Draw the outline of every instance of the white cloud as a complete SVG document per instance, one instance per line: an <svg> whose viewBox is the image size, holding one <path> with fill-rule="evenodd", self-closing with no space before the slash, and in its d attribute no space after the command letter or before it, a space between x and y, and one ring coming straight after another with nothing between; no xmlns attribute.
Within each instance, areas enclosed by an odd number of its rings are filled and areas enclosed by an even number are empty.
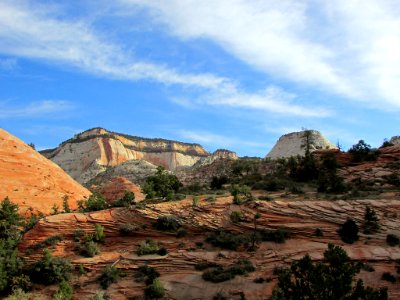
<svg viewBox="0 0 400 300"><path fill-rule="evenodd" d="M71 102L62 100L42 100L44 101L32 102L25 106L11 106L8 101L6 102L0 102L0 119L17 118L27 118L47 116L52 116L56 113L58 117L60 113L72 110L74 106Z"/></svg>
<svg viewBox="0 0 400 300"><path fill-rule="evenodd" d="M295 97L279 89L269 87L263 91L252 93L242 91L236 82L228 78L206 73L200 74L187 74L179 72L165 65L139 61L126 53L122 47L107 41L107 37L100 34L92 29L90 25L81 20L70 20L63 18L57 18L57 13L53 6L52 10L40 5L31 5L25 1L7 1L0 2L0 53L15 56L54 62L60 64L66 64L93 74L116 79L137 81L143 79L151 80L165 84L175 84L202 88L197 104L234 107L268 111L281 114L315 117L328 116L328 111L317 108L309 108L294 104L291 100ZM204 28L199 29L186 18L179 24L188 25L189 34L198 34L211 30L206 23L215 21L207 18L202 21ZM179 9L189 10L190 6L178 7L178 2L171 2L172 6L178 9L178 19L182 17ZM173 99L180 104L194 105L183 99ZM206 5L201 5L203 13L209 12ZM289 14L295 17L296 10ZM247 15L247 22L253 23ZM251 39L256 39L256 35L252 35ZM228 14L225 19L233 17ZM245 9L242 5L236 8ZM252 58L254 53L248 53ZM194 2L188 1L188 5ZM275 16L278 20L281 16ZM238 26L244 25L239 22ZM280 65L277 60L276 66ZM225 7L221 5L220 10Z"/></svg>
<svg viewBox="0 0 400 300"><path fill-rule="evenodd" d="M209 74L184 74L162 65L138 61L125 53L123 48L107 41L107 36L102 37L83 21L75 20L70 21L57 19L54 15L54 11L50 11L39 5L30 5L23 1L5 1L0 2L0 53L8 55L37 59L70 65L83 70L97 75L126 80L133 80L148 79L167 84L177 84L209 88L215 88L228 82L228 79Z"/></svg>
<svg viewBox="0 0 400 300"><path fill-rule="evenodd" d="M178 133L181 138L198 143L202 144L211 145L214 147L218 147L222 148L238 146L259 147L265 148L265 143L259 143L251 141L247 141L242 139L234 138L205 131L180 130Z"/></svg>
<svg viewBox="0 0 400 300"><path fill-rule="evenodd" d="M253 67L270 75L319 88L329 92L343 95L351 99L367 101L383 109L382 100L396 108L400 107L400 43L400 7L397 0L337 0L333 1L293 0L269 1L225 0L203 0L200 5L197 0L155 0L151 1L139 0L119 0L120 4L127 8L140 6L149 8L157 22L167 25L173 34L183 39L210 39L232 54Z"/></svg>
<svg viewBox="0 0 400 300"><path fill-rule="evenodd" d="M17 66L17 60L13 58L8 58L4 59L0 59L0 70L10 71L16 68Z"/></svg>
<svg viewBox="0 0 400 300"><path fill-rule="evenodd" d="M249 93L238 90L235 86L230 86L230 87L209 93L192 100L177 98L173 99L173 102L187 108L194 108L204 105L237 108L269 112L282 115L304 117L323 118L332 115L332 112L326 109L319 107L308 107L295 104L296 95L284 91L278 87L274 86L269 86L264 90L252 93Z"/></svg>

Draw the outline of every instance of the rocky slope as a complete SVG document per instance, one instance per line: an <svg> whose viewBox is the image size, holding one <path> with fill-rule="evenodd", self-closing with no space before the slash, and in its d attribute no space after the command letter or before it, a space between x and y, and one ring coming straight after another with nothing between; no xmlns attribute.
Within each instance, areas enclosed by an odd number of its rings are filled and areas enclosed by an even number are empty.
<svg viewBox="0 0 400 300"><path fill-rule="evenodd" d="M352 259L367 263L374 268L373 272L361 271L360 276L367 285L374 287L388 286L390 299L398 299L400 295L400 286L381 280L382 272L396 273L394 261L400 258L398 247L390 247L385 243L386 234L399 234L400 218L400 205L397 200L385 199L380 200L324 201L313 199L302 201L284 198L283 195L275 194L273 202L260 201L241 206L233 205L231 197L222 196L212 204L201 198L197 207L193 207L191 199L182 201L148 205L146 209L115 209L85 214L74 213L47 217L39 222L36 227L25 235L19 251L23 254L29 247L54 235L62 234L64 238L53 250L54 254L68 257L75 266L83 265L88 274L73 277L72 282L75 287L73 299L90 299L100 287L96 280L105 266L113 264L126 274L107 289L107 294L113 299L129 299L143 296L144 283L135 281L134 273L140 265L147 264L157 270L161 275L160 279L166 289L166 299L212 299L219 291L231 299L239 299L242 293L246 299L268 299L276 282L274 268L284 266L308 253L315 260L320 260L329 242L342 245ZM204 242L204 238L212 232L221 228L236 234L251 234L253 230L253 218L256 213L260 214L257 224L258 229L273 229L284 227L291 232L291 238L282 244L267 242L260 242L254 252L240 248L236 251L224 250ZM201 262L216 263L226 267L235 261L246 257L255 265L256 271L246 276L238 276L234 279L216 284L205 281L201 278L202 272L195 270L194 265ZM362 227L365 209L367 205L375 209L380 220L381 230L376 234L368 236L361 234L360 240L351 245L343 244L337 233L337 229L350 216ZM101 254L91 258L84 258L74 251L76 244L73 240L77 228L90 234L96 223L103 225L107 236ZM177 238L175 234L156 230L152 225L158 216L172 214L178 216L187 232L186 236ZM167 256L153 255L137 256L136 251L140 243L147 239L152 239L163 245L168 251ZM241 223L232 223L229 216L232 211L241 211L245 217ZM124 224L129 224L138 229L127 236L121 236L119 228ZM41 254L40 250L25 256L27 262L36 260ZM43 288L41 292L50 295L54 292L55 286ZM320 238L315 235L316 228L320 228L324 234ZM264 278L264 283L254 283L255 278Z"/></svg>
<svg viewBox="0 0 400 300"><path fill-rule="evenodd" d="M209 156L209 154L204 148L197 144L191 144L159 139L148 139L111 132L101 128L94 128L77 135L73 138L64 142L58 148L42 151L41 153L60 166L75 179L81 183L85 183L110 167L114 167L124 162L134 160L143 160L155 165L160 165L169 170L176 170L192 166L201 159Z"/></svg>
<svg viewBox="0 0 400 300"><path fill-rule="evenodd" d="M84 198L90 195L90 192L75 181L58 166L38 153L19 139L0 128L0 198L1 200L8 196L12 202L17 203L21 209L23 211L30 207L47 214L51 212L51 207L55 204L62 208L63 198L67 195L71 208L76 208L76 201Z"/></svg>
<svg viewBox="0 0 400 300"><path fill-rule="evenodd" d="M309 133L309 148L310 152L320 149L336 149L337 147L325 138L319 131L313 130L304 130L306 131L294 132L281 136L277 142L271 150L266 156L266 158L276 159L281 157L285 158L298 155L303 156L305 155L307 141L306 134Z"/></svg>

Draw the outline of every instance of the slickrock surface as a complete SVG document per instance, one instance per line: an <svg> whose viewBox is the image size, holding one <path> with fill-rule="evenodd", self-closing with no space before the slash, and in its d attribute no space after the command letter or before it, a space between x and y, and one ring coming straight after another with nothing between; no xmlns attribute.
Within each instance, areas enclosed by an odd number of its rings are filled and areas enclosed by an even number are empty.
<svg viewBox="0 0 400 300"><path fill-rule="evenodd" d="M94 128L77 135L73 138L64 142L58 148L42 151L41 153L60 166L75 179L84 184L109 167L114 167L124 162L131 160L145 160L157 166L160 165L169 170L175 170L192 166L203 157L209 156L209 153L201 146L197 144L191 144L161 139L148 139L111 132L101 128Z"/></svg>
<svg viewBox="0 0 400 300"><path fill-rule="evenodd" d="M69 205L72 209L76 208L76 201L89 196L90 192L75 181L58 166L54 163L44 157L19 139L0 128L0 198L1 200L8 196L11 201L19 205L22 212L30 207L46 214L50 213L53 205L57 204L61 209L64 196L68 196Z"/></svg>
<svg viewBox="0 0 400 300"><path fill-rule="evenodd" d="M298 155L303 156L305 155L306 147L306 139L305 137L306 131L300 131L287 134L281 136L271 151L267 154L266 158L276 159L281 157L285 157L285 158ZM325 138L319 131L313 130L309 130L310 134L309 139L310 148L310 152L321 149L336 149L337 147Z"/></svg>
<svg viewBox="0 0 400 300"><path fill-rule="evenodd" d="M275 200L270 202L259 201L243 206L232 205L232 197L219 197L215 203L209 203L200 198L199 207L192 207L191 199L180 201L150 205L145 209L114 209L86 214L74 213L46 217L25 235L20 247L20 252L24 253L28 247L53 235L62 234L65 239L54 248L54 254L68 257L75 266L83 265L88 272L86 276L74 276L72 281L75 287L73 299L89 299L100 287L96 281L105 265L113 264L126 273L126 277L121 278L106 291L114 299L129 299L133 297L143 297L144 283L134 282L134 272L140 265L147 264L162 274L160 278L166 289L167 299L211 299L220 291L234 299L239 299L239 293L244 293L246 299L268 299L276 282L276 276L272 274L275 267L287 266L307 253L315 260L320 260L329 243L342 245L352 259L365 262L375 268L374 272L361 271L360 275L366 285L374 287L388 286L390 299L400 299L400 286L381 280L382 272L396 273L394 260L400 259L400 251L398 247L389 247L385 241L387 233L399 234L400 217L400 201L385 199L380 200L324 201L319 200L299 201L285 199L275 194ZM222 250L204 242L204 238L213 231L222 228L238 234L250 234L254 231L253 218L256 213L262 215L257 221L257 229L274 229L282 227L289 229L292 238L281 244L263 242L258 244L256 251L249 252L241 248L236 251ZM204 281L201 277L202 272L194 270L194 265L200 262L213 262L226 266L241 258L249 258L256 267L256 271L246 276L238 276L232 280L216 284ZM350 246L341 242L337 233L339 226L349 217L353 218L358 224L362 233L363 217L366 205L373 207L380 220L381 229L378 233L370 236L360 234L360 240ZM107 237L101 254L92 258L84 258L77 254L73 240L74 232L78 229L93 233L95 222L104 226ZM157 231L152 225L158 216L173 214L178 216L187 232L186 236L179 238L173 233ZM160 243L168 250L168 254L164 256L155 255L137 256L136 251L139 243L147 239L152 239ZM244 213L245 220L237 224L231 222L229 216L233 210ZM137 228L128 236L121 236L119 230L121 224L131 224ZM40 257L40 250L30 255L25 255L28 262ZM316 227L323 231L323 237L315 237ZM261 284L254 283L254 278L269 279ZM43 289L50 294L52 287Z"/></svg>

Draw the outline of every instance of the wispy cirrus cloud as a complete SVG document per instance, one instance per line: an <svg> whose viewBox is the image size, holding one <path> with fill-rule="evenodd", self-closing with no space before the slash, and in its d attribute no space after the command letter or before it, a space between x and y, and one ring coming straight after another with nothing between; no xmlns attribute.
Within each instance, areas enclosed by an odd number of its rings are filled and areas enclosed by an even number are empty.
<svg viewBox="0 0 400 300"><path fill-rule="evenodd" d="M177 0L166 1L160 0L149 1L141 0L119 0L121 7L146 7L152 14L155 23L167 25L168 32L184 40L199 39L211 40L233 55L254 68L272 76L313 87L332 94L338 94L357 101L364 101L382 109L388 106L381 106L382 100L393 108L400 109L400 84L400 7L397 0L342 0L317 2L312 0L299 1L295 0L269 1L223 0L219 1L205 0L200 6L196 0L181 1Z"/></svg>
<svg viewBox="0 0 400 300"><path fill-rule="evenodd" d="M259 109L281 114L315 117L327 116L329 112L320 108L305 107L291 103L289 94L280 89L269 87L265 90L253 92L245 92L233 79L209 73L200 73L196 74L181 72L164 64L141 61L134 57L120 45L110 42L104 33L100 33L83 20L71 20L64 18L58 18L56 12L38 4L34 5L27 1L6 1L0 2L0 53L26 58L46 61L58 64L67 64L85 72L114 79L134 81L147 80L169 85L179 85L200 88L201 90L198 104L252 109L257 110ZM174 99L182 104L188 103L181 99Z"/></svg>
<svg viewBox="0 0 400 300"><path fill-rule="evenodd" d="M55 116L55 113L58 117L60 113L70 111L76 106L74 104L68 101L60 100L44 100L42 101L38 101L32 102L26 105L14 105L7 101L0 102L0 119L23 118L50 117Z"/></svg>
<svg viewBox="0 0 400 300"><path fill-rule="evenodd" d="M291 116L305 117L322 118L333 115L333 112L328 109L321 107L314 107L295 104L295 102L297 95L285 91L275 86L269 86L264 90L253 93L249 93L238 90L234 85L229 88L204 95L195 99L174 98L172 101L177 104L190 109L205 105L209 106L228 107L242 109L262 111Z"/></svg>
<svg viewBox="0 0 400 300"><path fill-rule="evenodd" d="M259 143L251 141L247 141L242 139L235 138L206 131L186 130L181 130L177 132L181 138L198 143L206 145L212 145L215 147L234 147L238 145L253 147L260 147L265 148L265 143Z"/></svg>
<svg viewBox="0 0 400 300"><path fill-rule="evenodd" d="M54 12L38 4L34 5L26 1L4 1L0 2L0 53L21 57L42 60L60 64L69 64L76 68L96 75L125 80L134 80L147 79L166 84L176 84L209 88L216 88L230 80L211 74L185 74L163 65L140 61L128 54L123 47L108 41L106 36L98 32L82 20L59 19Z"/></svg>
<svg viewBox="0 0 400 300"><path fill-rule="evenodd" d="M7 58L1 59L0 57L0 70L9 71L10 71L16 68L17 66L17 60L14 58Z"/></svg>

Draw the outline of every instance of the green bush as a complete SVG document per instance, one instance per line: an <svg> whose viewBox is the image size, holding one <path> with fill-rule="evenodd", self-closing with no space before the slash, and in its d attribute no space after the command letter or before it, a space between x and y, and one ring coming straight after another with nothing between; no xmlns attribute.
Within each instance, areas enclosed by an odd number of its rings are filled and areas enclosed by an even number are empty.
<svg viewBox="0 0 400 300"><path fill-rule="evenodd" d="M355 162L371 161L375 161L379 155L379 151L375 149L372 149L371 146L365 143L364 140L360 140L359 142L351 147L348 152L352 155L352 161Z"/></svg>
<svg viewBox="0 0 400 300"><path fill-rule="evenodd" d="M99 281L101 286L103 289L107 289L111 284L117 282L117 281L119 278L120 273L118 269L114 266L113 266L109 265L111 266L106 266L106 267L103 271L102 275L99 277Z"/></svg>
<svg viewBox="0 0 400 300"><path fill-rule="evenodd" d="M152 284L155 279L160 276L159 272L157 272L154 268L150 267L147 265L141 265L135 273L134 275L136 283L137 282L145 282L146 285L148 285Z"/></svg>
<svg viewBox="0 0 400 300"><path fill-rule="evenodd" d="M233 223L238 223L242 221L243 221L244 217L242 213L238 211L233 211L232 213L231 211L230 218Z"/></svg>
<svg viewBox="0 0 400 300"><path fill-rule="evenodd" d="M351 219L349 219L339 228L338 232L343 242L350 244L354 243L356 241L359 239L358 233L359 229L357 224Z"/></svg>
<svg viewBox="0 0 400 300"><path fill-rule="evenodd" d="M33 251L37 251L37 250L52 246L56 245L59 242L63 240L63 237L60 235L54 235L49 237L43 241L35 244L32 246L28 247L27 251L27 255L28 254Z"/></svg>
<svg viewBox="0 0 400 300"><path fill-rule="evenodd" d="M154 278L153 283L146 287L145 292L145 299L151 300L155 299L159 299L163 298L165 294L165 290L163 285L159 279L155 279Z"/></svg>
<svg viewBox="0 0 400 300"><path fill-rule="evenodd" d="M115 201L112 204L113 207L123 207L127 208L130 207L131 204L134 203L135 198L135 194L134 193L130 191L126 191L123 197L122 198Z"/></svg>
<svg viewBox="0 0 400 300"><path fill-rule="evenodd" d="M319 228L316 228L315 232L315 236L320 237L324 236L323 235L323 230Z"/></svg>
<svg viewBox="0 0 400 300"><path fill-rule="evenodd" d="M228 268L218 267L207 271L203 273L202 278L207 281L210 281L214 283L218 283L232 279L237 275L244 275L250 272L256 271L253 265L249 260L245 259L237 261L234 265L229 266Z"/></svg>
<svg viewBox="0 0 400 300"><path fill-rule="evenodd" d="M195 269L199 271L202 271L209 268L213 267L216 268L214 267L219 267L219 265L215 263L211 262L212 263L208 262L201 262L203 263L199 263L195 265Z"/></svg>
<svg viewBox="0 0 400 300"><path fill-rule="evenodd" d="M388 234L386 238L386 241L388 245L393 247L398 245L400 244L400 240L398 236L393 234Z"/></svg>
<svg viewBox="0 0 400 300"><path fill-rule="evenodd" d="M156 221L155 226L156 229L161 231L165 231L176 232L181 226L181 224L179 222L177 217L173 215L162 215L164 216L159 216Z"/></svg>
<svg viewBox="0 0 400 300"><path fill-rule="evenodd" d="M158 167L155 175L147 177L142 189L145 194L147 199L151 199L157 197L164 199L172 200L174 196L182 186L181 182L178 179L175 175L171 174L162 167Z"/></svg>
<svg viewBox="0 0 400 300"><path fill-rule="evenodd" d="M378 232L380 228L379 221L379 220L374 209L368 206L366 206L366 208L364 216L364 231L363 229L364 234L372 234Z"/></svg>
<svg viewBox="0 0 400 300"><path fill-rule="evenodd" d="M119 230L122 235L129 235L139 230L139 228L131 224L127 223L120 226Z"/></svg>
<svg viewBox="0 0 400 300"><path fill-rule="evenodd" d="M269 241L277 243L284 243L286 239L287 239L291 236L290 235L287 229L283 228L279 228L275 230L266 230L268 229L260 230L259 233L260 235L262 240L265 241Z"/></svg>
<svg viewBox="0 0 400 300"><path fill-rule="evenodd" d="M239 205L249 201L253 200L250 187L249 187L245 185L233 185L231 189L231 194L233 197L233 203Z"/></svg>
<svg viewBox="0 0 400 300"><path fill-rule="evenodd" d="M56 300L68 300L72 299L73 291L73 287L66 281L61 281L59 284L59 288L55 294L54 295L53 299Z"/></svg>
<svg viewBox="0 0 400 300"><path fill-rule="evenodd" d="M244 235L237 235L230 233L229 233L222 230L208 236L205 241L212 244L214 246L219 247L224 249L235 250L242 245L247 244L250 242L250 238Z"/></svg>
<svg viewBox="0 0 400 300"><path fill-rule="evenodd" d="M89 240L84 243L81 249L81 254L84 256L89 257L93 257L97 255L101 252L99 247L97 243L93 241Z"/></svg>
<svg viewBox="0 0 400 300"><path fill-rule="evenodd" d="M92 236L92 240L96 242L102 243L106 240L105 239L106 236L104 232L104 228L103 226L99 224L95 224L95 231Z"/></svg>
<svg viewBox="0 0 400 300"><path fill-rule="evenodd" d="M141 242L137 250L137 255L141 256L144 255L154 254L158 253L159 249L160 249L158 243L152 240L147 240Z"/></svg>
<svg viewBox="0 0 400 300"><path fill-rule="evenodd" d="M177 230L176 237L180 238L185 236L187 235L187 231L183 228L180 228Z"/></svg>
<svg viewBox="0 0 400 300"><path fill-rule="evenodd" d="M57 257L53 257L50 252L47 248L44 252L44 255L41 260L37 261L30 270L30 276L32 281L48 285L62 282L63 281L68 281L70 274L72 270L72 266L69 261L63 258Z"/></svg>
<svg viewBox="0 0 400 300"><path fill-rule="evenodd" d="M394 283L396 282L396 277L392 274L389 272L384 272L382 275L381 279L389 282Z"/></svg>
<svg viewBox="0 0 400 300"><path fill-rule="evenodd" d="M78 202L78 206L79 210L83 212L87 212L103 210L107 208L108 208L108 204L106 200L101 194L97 193L92 193L87 200L79 200Z"/></svg>
<svg viewBox="0 0 400 300"><path fill-rule="evenodd" d="M300 299L298 300L313 299L363 299L388 300L387 288L382 288L378 290L374 290L369 287L365 288L362 280L358 280L354 287L353 282L360 270L358 266L352 262L345 251L341 247L330 244L324 254L324 258L322 262L313 263L309 255L304 256L302 259L292 262L290 268L282 269L278 271L278 282L273 292L272 299L275 300Z"/></svg>

